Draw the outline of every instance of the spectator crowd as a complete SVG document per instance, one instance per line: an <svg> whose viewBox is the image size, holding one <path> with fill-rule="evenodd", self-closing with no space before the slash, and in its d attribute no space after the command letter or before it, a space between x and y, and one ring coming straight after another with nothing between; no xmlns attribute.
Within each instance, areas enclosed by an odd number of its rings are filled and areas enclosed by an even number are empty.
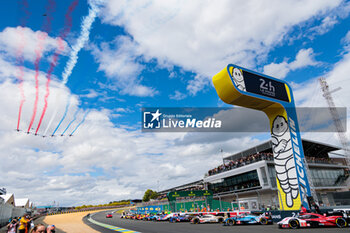
<svg viewBox="0 0 350 233"><path fill-rule="evenodd" d="M238 184L231 186L222 186L214 187L213 189L214 193L219 193L231 191L240 191L249 189L253 189L257 187L260 187L260 184L258 180L253 180L255 181L250 181L242 182Z"/></svg>
<svg viewBox="0 0 350 233"><path fill-rule="evenodd" d="M235 160L226 161L226 162L213 169L209 170L207 175L211 176L216 174L230 170L246 165L263 160L266 160L273 161L273 153L257 153L245 157L239 158ZM334 159L327 157L306 157L306 162L311 163L334 164Z"/></svg>
<svg viewBox="0 0 350 233"><path fill-rule="evenodd" d="M31 218L29 214L26 214L21 217L15 218L11 218L7 226L7 233L55 233L56 230L54 225L45 226L42 224L34 224L33 218Z"/></svg>
<svg viewBox="0 0 350 233"><path fill-rule="evenodd" d="M326 157L328 158L322 157L306 157L306 161L309 163L315 163L330 164L334 163L334 160L332 158Z"/></svg>
<svg viewBox="0 0 350 233"><path fill-rule="evenodd" d="M273 154L271 153L256 153L258 154L253 154L245 157L234 160L232 160L215 168L208 171L208 175L210 176L213 175L236 168L249 164L254 163L258 161L265 160L273 160Z"/></svg>
<svg viewBox="0 0 350 233"><path fill-rule="evenodd" d="M177 190L174 189L173 191L193 191L204 190L204 186L203 185L199 185L195 187L190 187ZM159 195L156 199L157 200L167 200L167 194L163 194Z"/></svg>

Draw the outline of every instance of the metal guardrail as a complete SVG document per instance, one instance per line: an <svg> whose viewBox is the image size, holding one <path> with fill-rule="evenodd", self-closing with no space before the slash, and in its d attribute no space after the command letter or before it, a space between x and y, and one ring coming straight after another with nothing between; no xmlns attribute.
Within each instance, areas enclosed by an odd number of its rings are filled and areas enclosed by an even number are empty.
<svg viewBox="0 0 350 233"><path fill-rule="evenodd" d="M42 216L46 216L62 214L72 213L85 212L97 210L103 210L107 209L116 208L131 207L136 205L118 205L116 206L112 206L94 207L86 208L77 210L63 211L48 213L42 214Z"/></svg>

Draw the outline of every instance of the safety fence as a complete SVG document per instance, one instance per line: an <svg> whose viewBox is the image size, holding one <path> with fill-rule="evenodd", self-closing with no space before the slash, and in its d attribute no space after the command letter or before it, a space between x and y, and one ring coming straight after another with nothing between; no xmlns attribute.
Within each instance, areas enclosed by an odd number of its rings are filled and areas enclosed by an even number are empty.
<svg viewBox="0 0 350 233"><path fill-rule="evenodd" d="M65 211L56 211L44 214L42 214L48 216L51 215L65 214L72 213L86 212L98 210L112 209L117 208L121 208L133 206L134 205L118 205L116 206L110 206L92 207L87 208L76 210L78 209L72 209Z"/></svg>
<svg viewBox="0 0 350 233"><path fill-rule="evenodd" d="M215 211L238 210L238 205L235 203L228 202L216 200L214 199L212 202L211 206L204 200L185 201L177 202L175 204L175 211L178 212L205 212L210 210ZM171 211L170 203L168 202L164 202L164 201L160 203L150 202L152 203L144 203L133 211L137 212L142 213L148 212L146 213L157 212L167 212Z"/></svg>

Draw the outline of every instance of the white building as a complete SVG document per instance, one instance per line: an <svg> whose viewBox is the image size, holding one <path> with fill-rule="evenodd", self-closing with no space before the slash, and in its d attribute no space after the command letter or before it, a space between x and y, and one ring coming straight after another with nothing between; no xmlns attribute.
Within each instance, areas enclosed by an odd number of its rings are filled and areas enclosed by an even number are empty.
<svg viewBox="0 0 350 233"><path fill-rule="evenodd" d="M206 188L214 192L214 197L226 202L239 201L244 204L246 209L252 207L249 205L253 202L255 206L270 206L279 207L278 194L276 183L276 176L274 166L271 140L264 143L253 147L241 152L224 157L224 164L210 170L203 180ZM332 156L332 153L341 149L334 146L302 139L305 157L308 163L311 178L317 193L317 197L321 205L332 206L339 204L334 198L334 192L349 191L348 181L349 175L349 171L343 156Z"/></svg>
<svg viewBox="0 0 350 233"><path fill-rule="evenodd" d="M15 201L14 194L8 193L9 194L0 195L0 197L5 201L2 203L10 205L15 206Z"/></svg>
<svg viewBox="0 0 350 233"><path fill-rule="evenodd" d="M29 203L30 203L29 199L27 198L15 198L15 206L21 208L29 209L30 207Z"/></svg>

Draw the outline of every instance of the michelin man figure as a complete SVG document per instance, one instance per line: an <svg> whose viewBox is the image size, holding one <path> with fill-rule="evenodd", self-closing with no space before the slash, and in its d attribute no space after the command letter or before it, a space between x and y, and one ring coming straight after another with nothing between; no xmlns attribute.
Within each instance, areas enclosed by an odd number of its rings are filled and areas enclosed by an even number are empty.
<svg viewBox="0 0 350 233"><path fill-rule="evenodd" d="M233 71L232 75L233 79L234 82L238 89L242 91L246 91L246 89L244 81L242 72L238 68L234 68Z"/></svg>
<svg viewBox="0 0 350 233"><path fill-rule="evenodd" d="M285 194L287 206L292 208L294 200L298 197L299 187L295 165L295 163L289 130L288 124L286 120L283 116L278 115L275 118L272 125L272 146L277 179L279 182L281 188Z"/></svg>

